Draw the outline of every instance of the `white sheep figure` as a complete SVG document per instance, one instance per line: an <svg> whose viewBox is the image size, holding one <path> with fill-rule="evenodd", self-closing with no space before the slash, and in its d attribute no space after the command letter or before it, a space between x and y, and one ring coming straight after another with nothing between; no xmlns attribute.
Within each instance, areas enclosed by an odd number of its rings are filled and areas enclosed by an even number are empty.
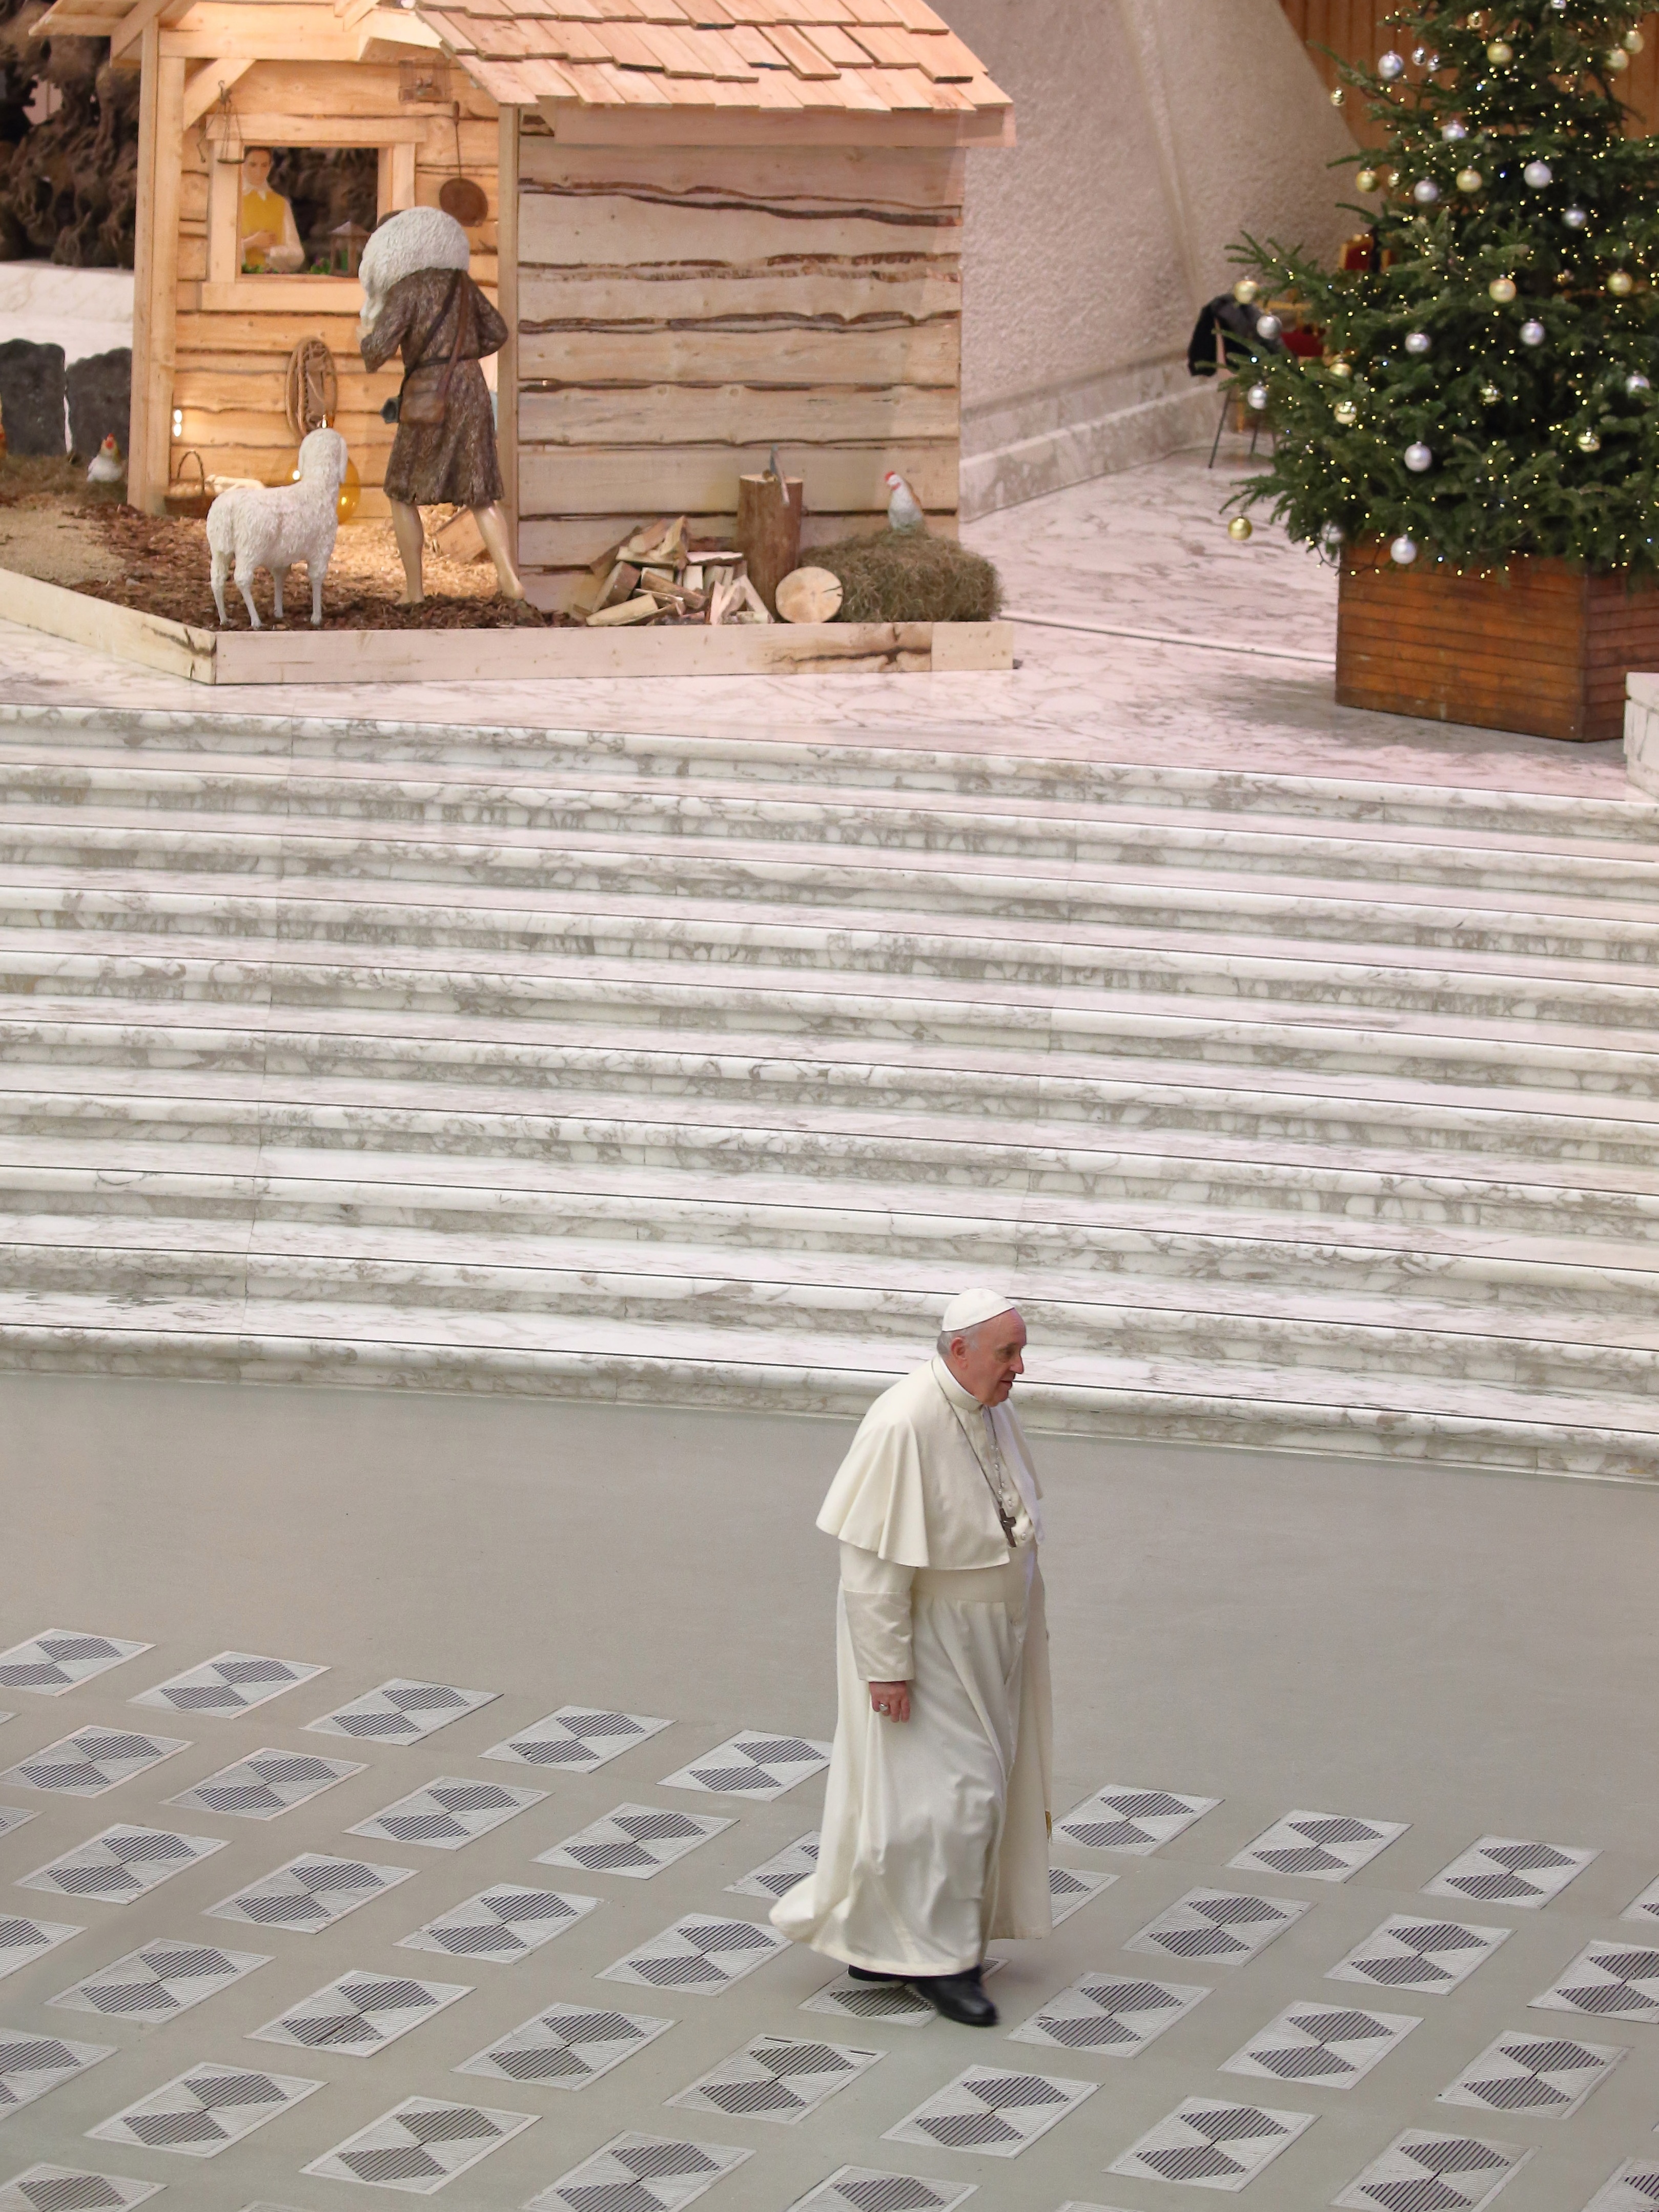
<svg viewBox="0 0 1659 2212"><path fill-rule="evenodd" d="M331 428L321 428L308 433L298 450L298 481L277 486L237 486L220 494L209 510L205 531L211 556L211 586L221 626L227 623L225 582L234 560L234 580L246 605L252 629L263 627L250 590L256 569L264 568L272 578L276 618L283 618L283 580L289 565L304 562L311 586L313 625L320 626L323 585L338 528L337 499L349 459L344 437Z"/></svg>

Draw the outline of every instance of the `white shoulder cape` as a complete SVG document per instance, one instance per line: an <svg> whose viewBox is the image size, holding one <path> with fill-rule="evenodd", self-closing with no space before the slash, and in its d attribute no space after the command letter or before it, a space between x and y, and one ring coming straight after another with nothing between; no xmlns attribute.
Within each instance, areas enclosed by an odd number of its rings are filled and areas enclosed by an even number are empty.
<svg viewBox="0 0 1659 2212"><path fill-rule="evenodd" d="M816 1524L820 1530L901 1566L959 1571L1002 1565L1011 1558L984 1471L929 1362L890 1388L871 1406L830 1489ZM1041 1492L1017 1419L1008 1407L1001 1409L1016 1448L1012 1472L1034 1516Z"/></svg>

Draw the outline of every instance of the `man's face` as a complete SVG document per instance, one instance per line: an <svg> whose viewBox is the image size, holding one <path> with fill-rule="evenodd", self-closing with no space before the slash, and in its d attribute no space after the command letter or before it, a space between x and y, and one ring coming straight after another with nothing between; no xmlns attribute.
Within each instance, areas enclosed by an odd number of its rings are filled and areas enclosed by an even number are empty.
<svg viewBox="0 0 1659 2212"><path fill-rule="evenodd" d="M946 1362L958 1382L985 1406L1001 1405L1010 1395L1015 1379L1024 1372L1022 1354L1027 1341L1027 1330L1018 1311L1012 1310L994 1317L969 1334L952 1338Z"/></svg>
<svg viewBox="0 0 1659 2212"><path fill-rule="evenodd" d="M268 150L262 149L251 149L246 153L243 167L245 189L256 193L264 190L268 182L271 166L271 155Z"/></svg>

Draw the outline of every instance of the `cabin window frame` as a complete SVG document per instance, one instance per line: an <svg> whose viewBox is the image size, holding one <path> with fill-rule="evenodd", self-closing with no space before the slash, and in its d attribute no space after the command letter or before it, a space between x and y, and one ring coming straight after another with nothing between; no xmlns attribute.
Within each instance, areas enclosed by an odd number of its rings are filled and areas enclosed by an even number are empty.
<svg viewBox="0 0 1659 2212"><path fill-rule="evenodd" d="M241 164L218 159L219 131L211 129L207 221L207 274L204 307L242 311L297 305L294 294L274 297L278 289L303 285L305 301L337 313L357 313L363 298L357 277L303 271L248 275L241 270L240 234ZM241 144L283 149L363 149L378 155L376 220L416 204L416 175L419 148L426 134L427 120L405 118L320 118L239 112L234 119Z"/></svg>

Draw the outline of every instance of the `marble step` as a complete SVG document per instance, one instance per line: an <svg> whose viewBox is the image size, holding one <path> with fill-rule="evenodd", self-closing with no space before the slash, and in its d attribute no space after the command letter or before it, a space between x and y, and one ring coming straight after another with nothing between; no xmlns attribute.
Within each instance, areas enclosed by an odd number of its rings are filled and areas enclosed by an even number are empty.
<svg viewBox="0 0 1659 2212"><path fill-rule="evenodd" d="M391 832L424 823L457 840L531 830L548 837L647 840L695 848L701 840L760 841L769 847L1048 860L1093 866L1176 867L1378 882L1437 883L1528 892L1659 899L1659 838L1620 840L1568 834L1565 817L1549 833L1476 830L1437 840L1416 828L1380 821L1344 822L1339 830L1294 817L1189 818L1158 813L1080 813L1060 804L1014 811L981 797L917 805L910 794L867 793L854 803L817 795L759 798L743 790L561 787L551 780L416 779L383 769L355 775L154 769L126 763L90 769L54 763L12 766L0 782L0 812L33 819L46 807L119 806L173 820L272 817L292 828L312 827L319 818Z"/></svg>
<svg viewBox="0 0 1659 2212"><path fill-rule="evenodd" d="M321 762L348 775L464 765L518 776L575 775L596 783L785 788L882 795L945 793L965 804L998 809L1010 799L1049 810L1194 811L1254 820L1264 815L1346 821L1372 832L1402 824L1443 828L1468 841L1492 831L1653 846L1659 842L1659 804L1634 793L1615 799L1251 771L951 750L948 744L878 747L834 738L803 743L748 733L730 738L470 724L253 715L240 711L65 708L0 705L0 756L12 769L41 761L93 771L115 763L200 770L204 760L273 778L313 775Z"/></svg>
<svg viewBox="0 0 1659 2212"><path fill-rule="evenodd" d="M468 1388L645 1402L858 1414L874 1393L915 1362L915 1346L760 1329L719 1331L690 1323L628 1332L577 1316L458 1315L447 1310L287 1304L265 1310L252 1301L159 1300L142 1307L107 1295L0 1291L0 1363L45 1371L131 1371L231 1380L372 1382L383 1387ZM1659 1447L1648 1398L1534 1392L1444 1379L1216 1364L1201 1359L1152 1361L1059 1354L1020 1395L1033 1428L1085 1435L1392 1456L1603 1479L1659 1478Z"/></svg>
<svg viewBox="0 0 1659 2212"><path fill-rule="evenodd" d="M1144 881L1050 861L966 870L926 856L850 859L825 846L812 858L570 846L569 841L458 846L435 834L423 841L358 836L270 836L85 824L74 817L72 825L29 821L3 825L0 860L15 890L62 902L92 894L117 902L155 895L158 886L228 904L270 900L281 912L293 901L349 896L386 927L465 884L478 908L506 915L527 905L572 913L800 917L818 908L869 912L872 927L927 920L936 929L971 919L1018 937L1079 929L1220 934L1244 939L1446 949L1451 952L1650 966L1659 925L1659 905L1532 895L1522 906L1499 892L1413 885L1410 896L1358 896L1352 884L1292 878L1220 883L1196 871L1158 871Z"/></svg>

